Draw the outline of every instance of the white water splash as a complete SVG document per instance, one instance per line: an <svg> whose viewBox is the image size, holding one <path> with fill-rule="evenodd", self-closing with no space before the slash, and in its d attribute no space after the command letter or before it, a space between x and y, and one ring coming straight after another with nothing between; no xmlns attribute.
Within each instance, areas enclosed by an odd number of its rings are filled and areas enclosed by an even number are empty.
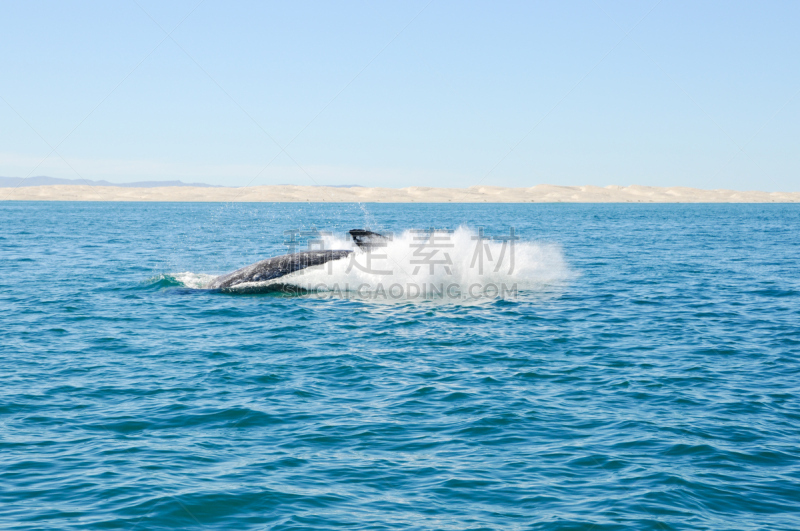
<svg viewBox="0 0 800 531"><path fill-rule="evenodd" d="M186 287L194 289L205 289L215 277L214 275L200 273L186 272L180 272L171 276L179 283Z"/></svg>
<svg viewBox="0 0 800 531"><path fill-rule="evenodd" d="M284 287L325 295L391 300L405 300L421 298L464 299L491 298L515 298L519 293L543 292L562 283L572 275L559 246L555 244L516 241L512 244L490 239L478 240L478 231L465 227L452 231L425 232L409 230L395 236L384 245L367 252L350 240L327 234L322 235L324 249L352 250L353 254L348 257L264 282L240 284L225 291L240 292L266 291ZM206 289L215 276L201 273L181 272L170 276L184 286L193 289Z"/></svg>
<svg viewBox="0 0 800 531"><path fill-rule="evenodd" d="M477 231L464 226L452 232L440 231L429 233L407 231L397 235L385 245L368 252L358 248L352 241L329 236L323 238L326 249L352 249L354 253L350 257L298 272L280 279L281 283L314 292L356 292L359 296L371 298L426 298L430 296L448 298L514 296L521 291L537 291L565 280L571 275L559 245L518 241L512 244L494 240L479 240Z"/></svg>

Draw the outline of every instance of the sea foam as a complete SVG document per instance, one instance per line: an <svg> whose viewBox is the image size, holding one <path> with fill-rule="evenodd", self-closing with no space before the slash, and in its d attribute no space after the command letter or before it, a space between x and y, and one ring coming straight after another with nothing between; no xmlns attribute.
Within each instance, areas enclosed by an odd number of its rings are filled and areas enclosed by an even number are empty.
<svg viewBox="0 0 800 531"><path fill-rule="evenodd" d="M520 292L536 291L562 282L569 278L570 271L560 246L553 244L516 240L489 239L474 229L462 226L453 231L428 231L408 230L397 234L380 246L368 251L359 248L351 241L330 234L321 238L324 249L350 249L354 251L350 257L298 272L280 279L280 283L313 292L355 293L368 298L426 298L435 297L458 298L497 297L515 296Z"/></svg>

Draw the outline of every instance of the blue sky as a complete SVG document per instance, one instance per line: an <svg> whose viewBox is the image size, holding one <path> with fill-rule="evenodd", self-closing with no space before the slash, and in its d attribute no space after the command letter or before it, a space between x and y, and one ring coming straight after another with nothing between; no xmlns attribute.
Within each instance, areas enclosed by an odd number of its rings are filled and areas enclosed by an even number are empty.
<svg viewBox="0 0 800 531"><path fill-rule="evenodd" d="M19 177L32 175L124 181L177 179L226 185L307 184L358 184L366 186L436 186L643 185L799 191L800 179L800 2L684 2L671 0L631 2L449 2L444 0L393 2L252 2L123 0L116 2L3 2L0 33L0 175Z"/></svg>

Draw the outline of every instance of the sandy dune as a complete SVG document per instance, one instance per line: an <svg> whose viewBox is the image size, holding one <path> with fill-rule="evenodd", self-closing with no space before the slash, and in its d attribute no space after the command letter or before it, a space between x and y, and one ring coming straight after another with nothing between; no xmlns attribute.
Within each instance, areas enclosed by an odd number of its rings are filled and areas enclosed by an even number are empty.
<svg viewBox="0 0 800 531"><path fill-rule="evenodd" d="M772 192L719 190L705 190L681 187L610 186L604 187L539 185L528 188L508 188L485 186L477 186L464 189L413 187L399 189L356 187L349 188L298 186L262 186L243 188L206 188L186 186L181 187L129 188L106 186L66 185L0 188L0 200L75 201L151 201L174 202L371 202L469 203L574 202L599 203L611 202L622 203L791 203L800 202L800 192Z"/></svg>

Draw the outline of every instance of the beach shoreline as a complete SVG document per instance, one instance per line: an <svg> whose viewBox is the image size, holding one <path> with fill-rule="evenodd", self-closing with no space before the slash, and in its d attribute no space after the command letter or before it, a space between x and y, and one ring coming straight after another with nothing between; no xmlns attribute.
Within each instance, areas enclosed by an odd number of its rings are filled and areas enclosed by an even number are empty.
<svg viewBox="0 0 800 531"><path fill-rule="evenodd" d="M364 202L393 203L800 203L800 192L779 192L739 191L723 189L709 190L683 187L615 186L560 186L542 184L527 188L508 188L488 186L475 186L467 188L431 188L427 187L387 188L274 185L236 188L228 187L211 188L186 186L172 187L134 188L111 186L65 185L34 186L0 189L0 200L13 201L97 201L120 202L328 202L341 203Z"/></svg>

